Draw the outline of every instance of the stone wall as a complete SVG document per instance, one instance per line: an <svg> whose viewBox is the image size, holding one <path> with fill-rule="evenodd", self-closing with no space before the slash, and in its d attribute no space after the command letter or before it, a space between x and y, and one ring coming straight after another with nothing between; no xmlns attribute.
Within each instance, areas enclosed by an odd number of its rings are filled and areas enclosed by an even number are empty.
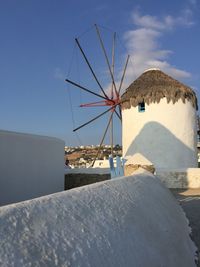
<svg viewBox="0 0 200 267"><path fill-rule="evenodd" d="M94 183L99 182L110 179L110 174L95 174L77 173L67 173L69 174L65 174L65 190L66 190L82 186Z"/></svg>

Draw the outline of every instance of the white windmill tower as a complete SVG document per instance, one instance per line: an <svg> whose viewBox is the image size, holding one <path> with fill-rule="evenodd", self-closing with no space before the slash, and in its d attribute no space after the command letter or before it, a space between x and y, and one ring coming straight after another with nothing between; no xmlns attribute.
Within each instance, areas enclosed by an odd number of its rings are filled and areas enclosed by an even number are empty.
<svg viewBox="0 0 200 267"><path fill-rule="evenodd" d="M122 116L122 134L123 156L126 157L131 156L134 164L146 165L150 163L157 169L176 169L193 167L197 167L197 125L196 127L197 117L196 111L198 108L196 95L192 89L169 76L158 69L150 69L146 71L129 86L121 98Z"/></svg>

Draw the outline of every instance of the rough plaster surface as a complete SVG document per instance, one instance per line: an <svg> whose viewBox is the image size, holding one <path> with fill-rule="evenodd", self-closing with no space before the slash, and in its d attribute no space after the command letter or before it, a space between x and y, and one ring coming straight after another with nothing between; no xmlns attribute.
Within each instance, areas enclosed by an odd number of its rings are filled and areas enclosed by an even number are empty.
<svg viewBox="0 0 200 267"><path fill-rule="evenodd" d="M153 175L140 171L136 175L112 180L86 186L13 205L5 206L0 209L0 266L4 267L21 266L19 267L30 266L39 267L47 266L100 267L104 266L121 267L140 267L178 267L195 267L195 247L189 236L188 222L181 208L168 190Z"/></svg>
<svg viewBox="0 0 200 267"><path fill-rule="evenodd" d="M64 141L51 137L42 136L4 131L0 131L0 206L41 196L64 190Z"/></svg>
<svg viewBox="0 0 200 267"><path fill-rule="evenodd" d="M138 107L132 107L129 109L122 110L123 123L122 128L123 157L131 156L135 156L134 164L142 164L141 159L142 157L144 161L143 165L146 165L146 161L149 161L157 168L175 169L180 168L193 168L197 167L197 133L196 124L197 120L196 115L196 111L188 100L184 103L180 100L174 104L172 102L168 103L165 97L158 103L153 103L149 105L145 104L146 108L145 112L138 112Z"/></svg>
<svg viewBox="0 0 200 267"><path fill-rule="evenodd" d="M168 170L157 170L156 173L159 179L169 188L184 188L182 189L191 188L200 188L200 168L189 168L187 169Z"/></svg>

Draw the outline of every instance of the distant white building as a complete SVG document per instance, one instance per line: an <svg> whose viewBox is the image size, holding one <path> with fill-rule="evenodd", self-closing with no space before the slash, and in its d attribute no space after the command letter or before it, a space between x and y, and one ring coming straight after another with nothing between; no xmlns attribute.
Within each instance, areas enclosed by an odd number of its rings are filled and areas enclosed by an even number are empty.
<svg viewBox="0 0 200 267"><path fill-rule="evenodd" d="M109 168L110 167L109 162L109 160L105 158L102 160L96 160L93 166L93 168ZM113 160L115 167L116 165L116 158L114 158Z"/></svg>
<svg viewBox="0 0 200 267"><path fill-rule="evenodd" d="M101 160L96 160L93 166L93 168L108 168L109 167L109 163L108 159L105 159Z"/></svg>

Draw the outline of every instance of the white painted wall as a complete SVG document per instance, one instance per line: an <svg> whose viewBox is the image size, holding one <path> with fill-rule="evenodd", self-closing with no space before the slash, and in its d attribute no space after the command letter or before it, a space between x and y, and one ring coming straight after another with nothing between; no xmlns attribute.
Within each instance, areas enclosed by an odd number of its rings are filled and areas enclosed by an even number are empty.
<svg viewBox="0 0 200 267"><path fill-rule="evenodd" d="M167 170L163 170L161 169L156 171L156 174L157 176L164 184L166 186L169 188L190 189L195 189L200 188L200 168L189 168L187 169L179 169Z"/></svg>
<svg viewBox="0 0 200 267"><path fill-rule="evenodd" d="M4 131L0 131L0 205L16 202L64 190L64 141L55 138L26 134Z"/></svg>
<svg viewBox="0 0 200 267"><path fill-rule="evenodd" d="M171 169L195 167L197 166L197 152L196 148L197 144L196 115L196 110L192 107L191 103L186 100L185 104L180 100L174 104L172 102L168 103L164 97L159 103L153 103L149 105L145 104L146 109L145 112L138 112L138 107L131 107L131 109L126 109L122 111L123 123L122 131L123 157L136 155L137 154L147 160L153 163L156 168L167 168Z"/></svg>
<svg viewBox="0 0 200 267"><path fill-rule="evenodd" d="M105 266L110 267L154 267L158 266L169 267L195 267L195 247L189 236L190 231L187 220L180 206L166 187L152 175L141 171L133 176L120 178L90 185L21 203L0 208L0 266L9 267L21 266L19 267L32 266L37 267L44 266L53 267L57 266L86 267L92 266L99 267Z"/></svg>
<svg viewBox="0 0 200 267"><path fill-rule="evenodd" d="M102 160L96 160L92 168L110 168L109 159L104 159ZM116 158L117 157L113 158L113 163L115 167L116 165Z"/></svg>

